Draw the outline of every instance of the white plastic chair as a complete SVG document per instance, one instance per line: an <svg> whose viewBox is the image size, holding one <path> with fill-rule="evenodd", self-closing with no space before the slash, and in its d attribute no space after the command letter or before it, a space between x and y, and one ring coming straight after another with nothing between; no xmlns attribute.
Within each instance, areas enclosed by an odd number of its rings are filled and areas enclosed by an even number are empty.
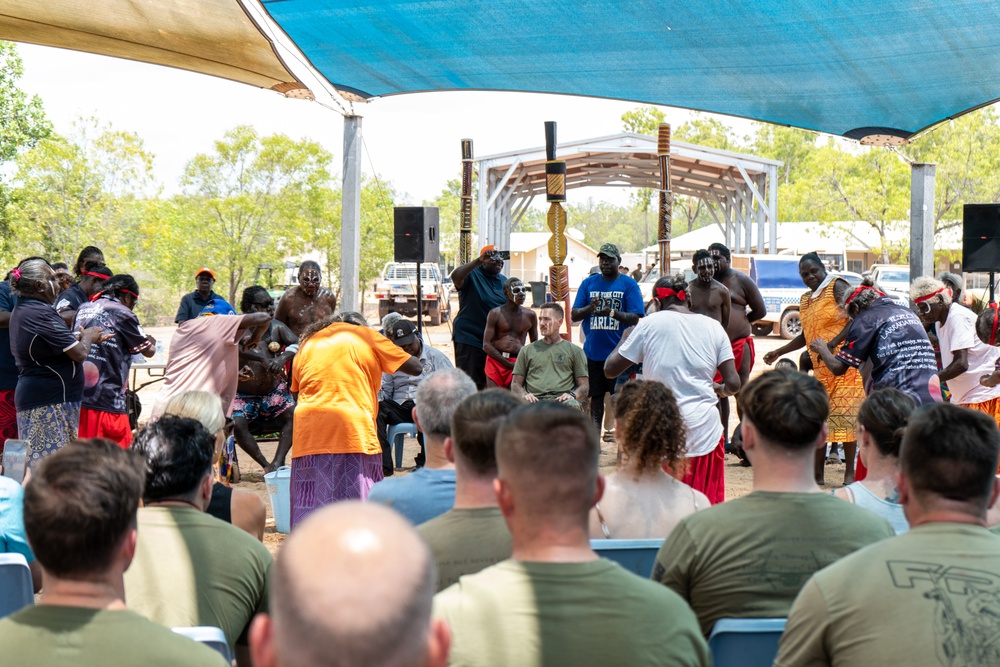
<svg viewBox="0 0 1000 667"><path fill-rule="evenodd" d="M18 553L0 553L0 619L34 603L33 588L31 573L27 561L23 555Z"/></svg>
<svg viewBox="0 0 1000 667"><path fill-rule="evenodd" d="M223 656L227 663L231 664L233 660L227 640L224 633L220 628L212 626L192 626L188 627L176 627L172 628L173 632L182 635L200 643L202 643L211 648Z"/></svg>

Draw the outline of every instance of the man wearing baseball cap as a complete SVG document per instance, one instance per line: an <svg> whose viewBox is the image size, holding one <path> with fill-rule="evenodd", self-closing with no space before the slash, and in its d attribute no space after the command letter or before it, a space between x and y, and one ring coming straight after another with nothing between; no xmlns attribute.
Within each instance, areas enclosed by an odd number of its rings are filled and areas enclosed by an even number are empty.
<svg viewBox="0 0 1000 667"><path fill-rule="evenodd" d="M604 370L605 361L618 344L625 329L636 324L644 313L643 299L638 285L634 279L619 272L620 252L617 246L611 243L605 243L600 247L598 255L600 273L589 276L582 282L573 305L572 322L583 322L582 330L585 337L584 352L588 360L589 394L591 401L591 415L597 427L601 429L604 419L604 394L614 393L616 381L605 377ZM604 433L606 441L612 435L609 431Z"/></svg>
<svg viewBox="0 0 1000 667"><path fill-rule="evenodd" d="M383 373L379 398L379 409L376 421L376 432L382 451L383 473L386 477L394 475L394 470L390 444L387 438L388 428L399 423L415 422L413 415L418 385L430 374L439 370L453 368L451 361L441 352L429 345L425 345L412 322L405 319L399 319L385 334L393 343L419 360L423 369L420 375L413 376L399 370L394 374ZM423 434L419 432L418 440L422 449L415 462L419 468L424 465L426 457L424 445Z"/></svg>
<svg viewBox="0 0 1000 667"><path fill-rule="evenodd" d="M483 341L488 315L491 310L505 304L507 300L503 287L507 277L501 273L504 263L503 257L492 244L481 248L479 257L455 269L450 276L459 295L459 311L454 321L453 336L456 366L468 374L480 390L486 387L485 367L487 356L483 348Z"/></svg>
<svg viewBox="0 0 1000 667"><path fill-rule="evenodd" d="M216 278L214 273L210 268L204 267L195 272L196 290L184 296L181 301L175 320L175 324L197 318L208 304L216 299L223 300L221 296L214 292L213 288Z"/></svg>

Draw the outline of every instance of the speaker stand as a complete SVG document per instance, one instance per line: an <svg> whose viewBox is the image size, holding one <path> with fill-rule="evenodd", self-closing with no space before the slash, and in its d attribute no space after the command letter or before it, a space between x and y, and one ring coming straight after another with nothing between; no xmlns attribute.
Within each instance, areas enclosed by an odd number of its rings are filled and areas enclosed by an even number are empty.
<svg viewBox="0 0 1000 667"><path fill-rule="evenodd" d="M419 337L420 335L423 344L424 344L422 336L422 312L423 308L421 278L422 268L422 264L419 260L416 264L417 268L416 273L416 288L417 310L417 331Z"/></svg>

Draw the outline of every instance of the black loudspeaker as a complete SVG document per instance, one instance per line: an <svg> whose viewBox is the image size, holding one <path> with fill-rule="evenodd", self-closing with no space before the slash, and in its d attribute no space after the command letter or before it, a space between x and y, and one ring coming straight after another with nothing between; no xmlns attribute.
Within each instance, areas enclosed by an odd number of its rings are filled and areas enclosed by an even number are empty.
<svg viewBox="0 0 1000 667"><path fill-rule="evenodd" d="M435 207L394 207L394 261L401 262L438 263L440 258L439 245L439 209Z"/></svg>
<svg viewBox="0 0 1000 667"><path fill-rule="evenodd" d="M963 220L963 272L1000 272L1000 203L964 205Z"/></svg>

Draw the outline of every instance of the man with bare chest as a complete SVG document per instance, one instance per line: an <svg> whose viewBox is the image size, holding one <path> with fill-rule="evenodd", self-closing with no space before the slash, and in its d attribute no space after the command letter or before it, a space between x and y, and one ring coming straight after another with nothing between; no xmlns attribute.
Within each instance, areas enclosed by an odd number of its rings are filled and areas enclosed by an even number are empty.
<svg viewBox="0 0 1000 667"><path fill-rule="evenodd" d="M708 247L715 265L715 279L721 282L729 289L731 302L730 318L726 327L726 331L731 342L736 368L741 381L741 386L747 383L753 365L755 352L754 348L751 323L760 319L766 314L766 309L762 296L753 280L748 276L732 269L730 265L731 255L729 248L721 243L713 243ZM729 399L720 399L720 411L726 442L728 447L728 425L730 410Z"/></svg>
<svg viewBox="0 0 1000 667"><path fill-rule="evenodd" d="M527 288L518 277L506 280L503 287L507 301L504 305L491 309L488 314L483 341L483 350L486 354L485 371L488 387L498 387L510 390L514 365L518 353L524 345L528 335L533 343L538 338L537 317L535 313L521 304L525 303Z"/></svg>
<svg viewBox="0 0 1000 667"><path fill-rule="evenodd" d="M268 472L285 464L285 459L292 445L294 403L288 387L285 366L294 356L298 348L298 338L285 324L273 319L255 349L246 349L240 351L240 378L233 407L234 437L237 445ZM253 286L244 290L240 307L244 314L263 312L271 314L274 308L274 300L262 286ZM280 433L278 447L273 461L268 462L251 433L251 427Z"/></svg>
<svg viewBox="0 0 1000 667"><path fill-rule="evenodd" d="M714 279L714 261L709 251L702 249L695 253L692 260L693 269L697 275L697 279L688 284L689 308L692 312L704 315L720 322L723 328L727 327L730 319L731 299L728 288L719 281Z"/></svg>
<svg viewBox="0 0 1000 667"><path fill-rule="evenodd" d="M275 319L284 324L297 336L301 336L302 332L311 324L324 319L333 314L336 308L336 297L330 290L322 287L321 270L319 264L311 260L306 260L300 265L298 275L298 285L287 291L279 300L275 314Z"/></svg>

